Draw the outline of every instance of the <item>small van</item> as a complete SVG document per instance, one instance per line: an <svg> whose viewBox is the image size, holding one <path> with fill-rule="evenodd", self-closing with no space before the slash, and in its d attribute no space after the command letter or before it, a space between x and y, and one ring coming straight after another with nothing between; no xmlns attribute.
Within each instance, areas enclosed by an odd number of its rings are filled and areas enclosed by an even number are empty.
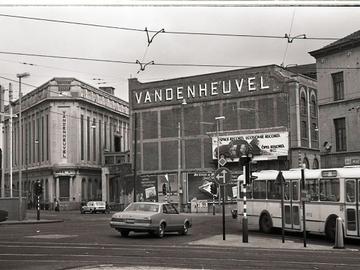
<svg viewBox="0 0 360 270"><path fill-rule="evenodd" d="M80 214L91 213L98 213L96 212L106 213L107 209L106 208L106 203L103 201L88 201L86 205L82 206L80 212L82 213Z"/></svg>

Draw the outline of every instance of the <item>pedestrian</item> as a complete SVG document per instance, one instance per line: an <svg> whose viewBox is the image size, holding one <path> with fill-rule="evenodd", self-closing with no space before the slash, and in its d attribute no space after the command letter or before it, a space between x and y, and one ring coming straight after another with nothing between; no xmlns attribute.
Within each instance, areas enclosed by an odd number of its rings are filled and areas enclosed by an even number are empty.
<svg viewBox="0 0 360 270"><path fill-rule="evenodd" d="M106 213L110 213L110 210L108 202L106 200L105 204L106 202Z"/></svg>
<svg viewBox="0 0 360 270"><path fill-rule="evenodd" d="M60 210L59 202L56 198L55 200L55 211L59 212Z"/></svg>

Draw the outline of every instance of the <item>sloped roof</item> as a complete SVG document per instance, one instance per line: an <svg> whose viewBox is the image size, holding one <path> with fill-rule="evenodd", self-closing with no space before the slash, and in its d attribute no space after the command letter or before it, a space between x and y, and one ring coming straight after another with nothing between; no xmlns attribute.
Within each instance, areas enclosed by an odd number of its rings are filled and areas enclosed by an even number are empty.
<svg viewBox="0 0 360 270"><path fill-rule="evenodd" d="M309 54L316 58L319 57L331 54L348 49L360 46L360 30L357 31L326 46L320 49L313 51L309 52Z"/></svg>

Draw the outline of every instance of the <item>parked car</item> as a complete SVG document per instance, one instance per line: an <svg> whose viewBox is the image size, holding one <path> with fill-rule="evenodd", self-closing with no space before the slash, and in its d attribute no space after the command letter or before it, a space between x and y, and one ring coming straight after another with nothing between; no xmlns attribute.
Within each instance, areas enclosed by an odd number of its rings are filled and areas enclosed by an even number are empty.
<svg viewBox="0 0 360 270"><path fill-rule="evenodd" d="M115 213L110 222L110 226L120 232L123 237L127 237L131 231L134 232L146 232L157 235L160 239L164 236L165 232L178 232L183 235L186 235L192 225L191 219L179 213L177 209L172 204L168 203L144 202L133 202L124 211Z"/></svg>
<svg viewBox="0 0 360 270"><path fill-rule="evenodd" d="M80 212L82 213L80 214L91 213L98 213L96 212L106 213L107 211L106 202L102 201L90 201L85 205L81 206Z"/></svg>
<svg viewBox="0 0 360 270"><path fill-rule="evenodd" d="M8 212L5 210L0 210L0 222L5 221L8 219Z"/></svg>

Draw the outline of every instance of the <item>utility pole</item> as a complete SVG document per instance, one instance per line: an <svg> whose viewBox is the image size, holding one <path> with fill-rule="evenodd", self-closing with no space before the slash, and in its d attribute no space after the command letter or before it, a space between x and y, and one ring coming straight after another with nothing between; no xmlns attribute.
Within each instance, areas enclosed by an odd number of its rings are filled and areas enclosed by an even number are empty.
<svg viewBox="0 0 360 270"><path fill-rule="evenodd" d="M19 185L19 220L22 220L22 160L23 156L22 143L23 142L22 137L22 110L21 106L22 100L21 83L21 79L29 76L31 74L27 73L20 73L22 74L17 74L17 76L19 80L19 144L18 142L19 150L19 170L18 168L19 173L19 177L18 181Z"/></svg>
<svg viewBox="0 0 360 270"><path fill-rule="evenodd" d="M134 171L133 188L133 193L134 191L133 197L133 201L136 202L136 187L137 169L137 112L134 112L134 129L133 127L134 133L134 151L133 155Z"/></svg>
<svg viewBox="0 0 360 270"><path fill-rule="evenodd" d="M12 156L13 150L13 142L12 144L13 136L13 110L12 106L13 100L13 94L12 85L13 84L9 83L9 115L10 113L9 122L9 182L10 194L10 198L14 197L13 196L13 172L12 174L13 168L12 169L13 164L13 154Z"/></svg>

